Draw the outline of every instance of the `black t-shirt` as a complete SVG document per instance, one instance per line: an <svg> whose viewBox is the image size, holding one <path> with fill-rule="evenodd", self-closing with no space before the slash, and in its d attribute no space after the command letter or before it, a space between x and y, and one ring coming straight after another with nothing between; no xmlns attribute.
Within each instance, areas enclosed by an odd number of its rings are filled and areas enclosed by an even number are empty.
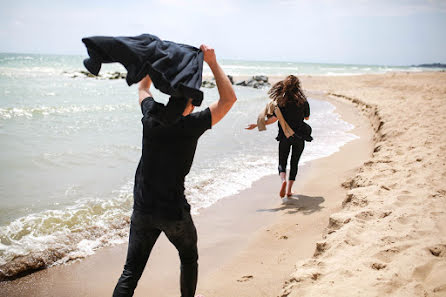
<svg viewBox="0 0 446 297"><path fill-rule="evenodd" d="M149 97L141 102L143 130L142 155L135 175L134 198L134 209L171 219L180 219L184 209L191 210L184 194L184 183L185 177L189 172L193 161L198 139L206 130L211 128L211 113L209 108L199 112L192 113L186 117L182 116L178 122L169 126L163 126L150 117L148 110L153 98Z"/></svg>
<svg viewBox="0 0 446 297"><path fill-rule="evenodd" d="M303 122L304 118L310 116L310 109L308 101L305 101L305 103L298 105L294 102L290 102L283 107L279 107L282 114L285 120L292 129L296 132L300 127ZM280 140L286 137L285 136L280 123L278 123L279 131L278 135L276 139Z"/></svg>

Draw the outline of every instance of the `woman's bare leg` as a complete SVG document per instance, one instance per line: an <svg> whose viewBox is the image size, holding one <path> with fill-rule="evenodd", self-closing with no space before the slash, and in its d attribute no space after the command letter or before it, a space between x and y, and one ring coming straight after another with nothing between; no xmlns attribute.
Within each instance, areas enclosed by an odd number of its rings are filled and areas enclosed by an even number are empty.
<svg viewBox="0 0 446 297"><path fill-rule="evenodd" d="M289 180L288 183L287 193L287 197L291 197L293 195L292 190L292 185L293 187L294 180Z"/></svg>
<svg viewBox="0 0 446 297"><path fill-rule="evenodd" d="M281 198L283 198L285 195L287 183L286 178L286 172L280 172L280 177L282 181L282 183L280 193L279 193Z"/></svg>

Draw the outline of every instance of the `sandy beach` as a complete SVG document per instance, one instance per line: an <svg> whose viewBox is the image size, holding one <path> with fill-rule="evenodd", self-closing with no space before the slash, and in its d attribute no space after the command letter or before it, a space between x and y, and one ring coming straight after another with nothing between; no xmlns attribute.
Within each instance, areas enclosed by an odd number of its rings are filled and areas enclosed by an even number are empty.
<svg viewBox="0 0 446 297"><path fill-rule="evenodd" d="M352 78L339 77L326 80L322 78L305 78L304 85L307 89L323 90L338 98L343 98L352 102L370 119L374 131L372 156L351 178L342 184L348 191L342 205L342 210L330 217L324 237L317 245L313 257L296 263L296 270L285 284L280 296L446 296L446 230L444 226L446 219L446 133L446 73L421 73L417 74L393 73L384 75L371 75Z"/></svg>
<svg viewBox="0 0 446 297"><path fill-rule="evenodd" d="M300 231L298 227L306 221L297 214L290 216L283 214L273 226L258 235L251 243L250 248L244 251L230 264L211 279L207 291L209 296L430 296L446 296L446 230L444 226L446 219L446 133L446 73L391 73L382 75L369 75L350 77L303 77L302 82L305 90L323 92L333 98L351 102L361 114L368 118L373 131L371 143L373 152L354 174L341 183L345 191L330 192L322 205L326 206L332 198L338 209L323 219L305 227L305 231ZM315 185L320 194L333 179L333 174L325 180L324 170L312 179L303 187L299 187L299 191L312 191ZM282 284L282 290L277 290L278 266L289 269L291 258L295 258L293 272ZM325 159L342 158L346 161L351 158L342 155L350 146L346 145L341 152ZM303 248L318 231L320 238L312 247ZM352 165L345 162L339 166L337 176ZM235 282L236 275L246 274ZM360 162L360 156L349 155Z"/></svg>
<svg viewBox="0 0 446 297"><path fill-rule="evenodd" d="M353 132L360 138L343 146L340 151L328 157L311 162L300 168L294 188L296 195L284 205L278 197L279 178L275 175L262 178L250 188L218 202L194 218L199 234L200 269L197 293L207 296L446 296L446 290L446 185L446 74L441 72L427 73L391 73L379 75L301 77L302 84L309 96L332 102L344 120L356 126ZM125 244L103 249L81 261L49 268L14 280L0 283L0 296L110 296L124 264L126 249ZM175 250L163 236L157 243L134 296L175 296L179 294L179 261Z"/></svg>

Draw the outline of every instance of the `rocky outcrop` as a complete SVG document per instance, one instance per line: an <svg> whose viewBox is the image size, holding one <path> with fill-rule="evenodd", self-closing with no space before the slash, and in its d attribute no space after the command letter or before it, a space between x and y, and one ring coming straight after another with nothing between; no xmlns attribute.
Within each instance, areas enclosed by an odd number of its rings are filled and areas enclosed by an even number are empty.
<svg viewBox="0 0 446 297"><path fill-rule="evenodd" d="M106 80L107 79L111 80L122 79L126 78L127 73L118 71L112 72L107 72L100 74L96 76L86 71L81 70L76 72L63 72L63 74L69 76L73 78L84 77ZM238 81L240 82L234 82L233 76L227 75L228 78L233 85L244 86L250 87L258 89L267 88L271 87L271 84L268 82L269 78L264 75L260 75L252 76L252 78L248 80ZM215 77L209 80L203 80L201 87L206 88L212 88L216 87Z"/></svg>
<svg viewBox="0 0 446 297"><path fill-rule="evenodd" d="M268 77L263 75L259 75L257 76L253 76L250 80L246 80L235 83L236 85L241 86L247 86L255 88L268 88L272 85L268 82Z"/></svg>
<svg viewBox="0 0 446 297"><path fill-rule="evenodd" d="M128 73L116 71L114 72L107 72L96 76L86 71L81 70L81 71L71 73L69 72L64 71L63 74L69 76L73 78L82 77L86 77L100 79L107 79L111 80L120 79L125 79L127 74Z"/></svg>
<svg viewBox="0 0 446 297"><path fill-rule="evenodd" d="M203 81L201 86L205 88L212 88L216 87L216 85L215 78L210 79L212 80L205 80ZM227 75L228 78L232 85L233 83L234 85L234 81L232 76L231 75Z"/></svg>
<svg viewBox="0 0 446 297"><path fill-rule="evenodd" d="M201 87L208 88L213 88L217 85L216 84L214 80L210 80L210 81L205 80L204 82L203 80Z"/></svg>
<svg viewBox="0 0 446 297"><path fill-rule="evenodd" d="M446 64L438 63L432 63L428 64L424 64L416 65L412 65L412 67L416 67L433 68L446 68Z"/></svg>

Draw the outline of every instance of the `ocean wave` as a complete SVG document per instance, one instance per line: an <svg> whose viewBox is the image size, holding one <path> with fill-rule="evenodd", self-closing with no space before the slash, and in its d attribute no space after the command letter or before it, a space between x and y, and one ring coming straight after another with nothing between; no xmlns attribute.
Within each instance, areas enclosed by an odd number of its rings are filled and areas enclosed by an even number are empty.
<svg viewBox="0 0 446 297"><path fill-rule="evenodd" d="M253 182L264 176L276 173L276 162L275 155L267 155L262 157L258 155L251 155L241 154L226 161L211 169L200 170L198 174L191 173L187 178L186 185L186 194L192 207L192 213L196 215L200 209L209 207L217 201L225 197L236 194L245 189L249 188Z"/></svg>
<svg viewBox="0 0 446 297"><path fill-rule="evenodd" d="M80 165L84 166L87 164L95 164L99 155L102 159L115 160L113 161L125 159L127 161L133 161L133 159L129 160L128 153L130 152L137 153L141 151L141 146L120 144L111 144L107 145L99 145L87 151L74 151L68 150L60 152L45 152L32 156L32 163L43 170L49 167L61 167L70 168L71 166Z"/></svg>
<svg viewBox="0 0 446 297"><path fill-rule="evenodd" d="M26 66L18 67L8 67L2 66L4 67L0 67L0 74L3 75L10 77L38 77L38 75L60 75L61 72L59 68L54 67L44 66L40 66L24 67Z"/></svg>
<svg viewBox="0 0 446 297"><path fill-rule="evenodd" d="M115 105L109 104L107 105L81 105L59 106L49 106L31 107L21 108L17 107L7 108L0 108L0 119L4 119L4 120L13 118L22 117L31 118L35 116L45 116L57 114L71 114L75 113L98 112L108 112L112 111L121 110L130 111L135 109L134 104L117 104ZM48 93L47 96L54 96L54 93Z"/></svg>
<svg viewBox="0 0 446 297"><path fill-rule="evenodd" d="M128 235L129 218L131 209L132 199L131 182L116 192L117 197L109 200L89 199L78 201L75 205L62 210L50 210L40 213L32 214L18 219L5 226L0 227L0 280L8 279L40 269L86 257L92 254L98 248L124 242Z"/></svg>
<svg viewBox="0 0 446 297"><path fill-rule="evenodd" d="M26 56L19 55L15 56L8 56L2 57L0 58L0 62L7 61L17 61L30 60L34 60L35 58L30 56Z"/></svg>

